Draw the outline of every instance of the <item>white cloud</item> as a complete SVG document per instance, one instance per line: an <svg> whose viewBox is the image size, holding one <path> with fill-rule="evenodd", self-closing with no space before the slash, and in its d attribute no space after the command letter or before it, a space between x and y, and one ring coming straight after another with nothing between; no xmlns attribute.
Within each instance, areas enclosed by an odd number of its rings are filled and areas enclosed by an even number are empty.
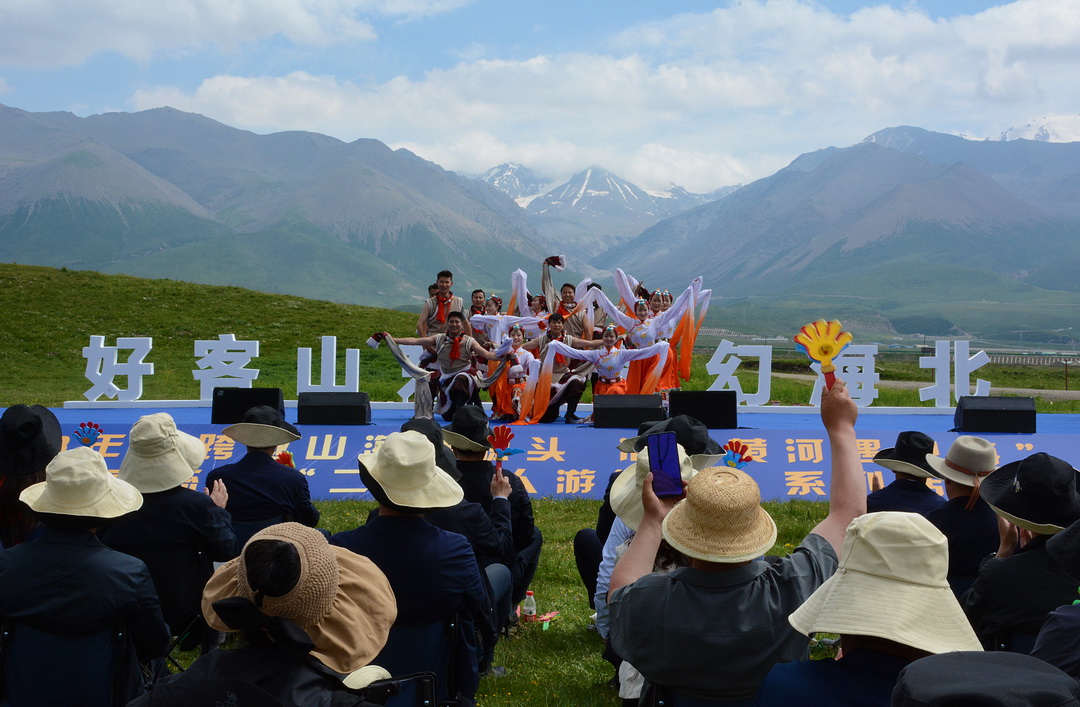
<svg viewBox="0 0 1080 707"><path fill-rule="evenodd" d="M190 94L166 87L139 91L132 99L137 108L171 105L253 130L307 129L346 138L371 137L408 148L450 169L475 172L510 159L556 176L598 163L645 186L664 187L670 180L700 191L767 175L801 152L831 145L848 145L881 128L901 124L973 134L995 134L1030 115L1072 111L1080 98L1080 4L1070 0L1022 0L970 16L934 20L916 8L879 6L840 16L803 0L744 1L708 13L682 15L626 30L600 52L540 55L524 60L474 59L412 79L402 76L372 85L298 72L282 76L210 78Z"/></svg>
<svg viewBox="0 0 1080 707"><path fill-rule="evenodd" d="M7 82L3 77L0 77L0 95L9 93L14 90Z"/></svg>
<svg viewBox="0 0 1080 707"><path fill-rule="evenodd" d="M39 68L78 64L99 52L115 52L144 62L164 52L212 47L230 51L247 42L281 36L296 44L322 46L345 41L369 41L377 37L370 20L385 16L412 19L444 12L466 4L468 0L176 0L149 3L145 0L5 0L0 7L0 65L23 66Z"/></svg>

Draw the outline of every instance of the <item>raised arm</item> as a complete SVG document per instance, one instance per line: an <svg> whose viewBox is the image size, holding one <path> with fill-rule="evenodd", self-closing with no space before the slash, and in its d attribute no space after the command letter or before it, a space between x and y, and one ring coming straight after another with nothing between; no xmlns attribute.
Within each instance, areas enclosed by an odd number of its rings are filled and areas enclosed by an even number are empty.
<svg viewBox="0 0 1080 707"><path fill-rule="evenodd" d="M595 363L599 360L603 353L594 349L586 350L569 346L560 341L549 341L546 357L552 357L556 354L561 354L567 357L579 360L583 360Z"/></svg>
<svg viewBox="0 0 1080 707"><path fill-rule="evenodd" d="M428 335L428 321L430 314L430 298L424 302L418 319L416 329L418 336L425 337Z"/></svg>
<svg viewBox="0 0 1080 707"><path fill-rule="evenodd" d="M387 332L382 332L383 336L387 339L396 343L400 346L406 346L411 345L427 347L435 347L436 336L408 337L394 337Z"/></svg>
<svg viewBox="0 0 1080 707"><path fill-rule="evenodd" d="M591 292L596 292L595 300L614 322L624 329L628 330L636 326L639 322L637 318L629 316L620 310L607 297L603 292L594 288Z"/></svg>
<svg viewBox="0 0 1080 707"><path fill-rule="evenodd" d="M517 314L521 316L530 316L528 296L527 275L523 270L517 269L512 274L512 289L511 306L508 306L507 314ZM516 303L516 312L513 311L513 303Z"/></svg>
<svg viewBox="0 0 1080 707"><path fill-rule="evenodd" d="M854 518L866 513L866 494L863 470L856 442L855 424L858 414L858 409L843 381L838 378L832 388L823 391L820 410L822 420L829 438L831 454L831 471L829 513L811 532L820 535L830 542L839 558L841 553L847 526Z"/></svg>
<svg viewBox="0 0 1080 707"><path fill-rule="evenodd" d="M565 262L564 256L552 256L545 259L542 265L541 290L545 297L548 303L549 312L555 312L561 298L560 294L556 289L551 276L551 267L557 263L561 263ZM558 270L563 268L556 265Z"/></svg>

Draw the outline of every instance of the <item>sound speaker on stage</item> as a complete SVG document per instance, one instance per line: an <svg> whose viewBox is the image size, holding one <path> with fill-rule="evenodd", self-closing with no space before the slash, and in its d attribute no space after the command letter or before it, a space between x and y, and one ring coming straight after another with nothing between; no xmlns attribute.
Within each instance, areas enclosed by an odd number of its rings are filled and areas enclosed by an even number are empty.
<svg viewBox="0 0 1080 707"><path fill-rule="evenodd" d="M593 398L593 425L597 428L638 428L641 423L649 421L657 421L665 419L665 412L662 406L662 400L659 394L651 395L598 395Z"/></svg>
<svg viewBox="0 0 1080 707"><path fill-rule="evenodd" d="M710 429L737 429L737 393L732 390L723 390L719 391L670 391L669 396L669 416L685 415L697 419Z"/></svg>
<svg viewBox="0 0 1080 707"><path fill-rule="evenodd" d="M297 425L371 425L371 408L368 394L364 392L307 392L298 394Z"/></svg>
<svg viewBox="0 0 1080 707"><path fill-rule="evenodd" d="M285 411L283 394L281 388L255 388L214 387L212 398L211 424L232 424L241 422L244 415L250 408L261 405L267 405L280 411L283 417Z"/></svg>
<svg viewBox="0 0 1080 707"><path fill-rule="evenodd" d="M961 396L958 401L954 416L954 426L958 431L971 432L1036 433L1036 417L1034 399L1029 397L967 396Z"/></svg>

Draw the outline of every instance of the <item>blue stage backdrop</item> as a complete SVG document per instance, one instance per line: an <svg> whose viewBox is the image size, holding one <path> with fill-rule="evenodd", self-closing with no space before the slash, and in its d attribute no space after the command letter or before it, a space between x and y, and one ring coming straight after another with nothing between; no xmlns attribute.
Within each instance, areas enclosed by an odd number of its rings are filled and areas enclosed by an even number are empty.
<svg viewBox="0 0 1080 707"><path fill-rule="evenodd" d="M503 466L519 476L530 493L539 496L601 498L610 474L634 463L635 455L618 452L616 445L635 431L559 425L514 426L513 446L527 451L512 457ZM754 460L745 470L759 482L763 499L792 499L827 500L830 458L827 437L811 415L792 415L785 421L793 427L784 429L784 415L767 415L769 427L710 431L721 445L734 438L747 445ZM301 472L307 476L314 500L371 499L361 484L357 468L357 454L373 451L386 436L400 427L400 422L362 426L301 426L302 439L287 446ZM870 461L879 449L893 446L898 429L922 429L935 438L943 453L959 433L948 429L952 420L943 416L866 416L859 420L858 440L869 490L873 475L880 475L884 485L892 481L893 475ZM1044 451L1077 464L1077 434L1058 430L1049 434L980 434L995 443L1002 463L1018 460L1036 451ZM223 426L187 422L177 413L179 428L203 440L209 454L189 486L202 489L202 477L214 468L234 461L244 454L244 449L222 434ZM128 429L138 416L152 410L128 410L123 423L119 419L102 425L105 430L93 446L104 455L111 470L117 471L126 449ZM105 417L96 411L57 410L65 433L70 434L78 423L73 420L98 420ZM77 439L65 436L65 446L81 444ZM940 480L930 482L941 493Z"/></svg>

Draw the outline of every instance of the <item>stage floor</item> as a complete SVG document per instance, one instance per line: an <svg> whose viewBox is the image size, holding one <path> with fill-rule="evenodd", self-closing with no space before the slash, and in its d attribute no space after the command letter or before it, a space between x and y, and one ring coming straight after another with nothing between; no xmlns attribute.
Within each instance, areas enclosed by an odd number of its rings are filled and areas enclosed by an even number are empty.
<svg viewBox="0 0 1080 707"><path fill-rule="evenodd" d="M738 429L709 431L720 444L736 438L749 446L754 460L745 470L759 482L763 498L827 500L829 459L827 440L815 407L790 407L738 413ZM560 423L513 426L514 446L526 450L504 464L524 481L530 492L540 496L601 498L609 475L632 464L635 456L617 451L618 441L636 434L636 429L598 429L588 425L568 425ZM302 439L288 446L300 470L308 477L313 499L371 498L358 479L356 455L372 451L386 435L397 430L412 414L412 405L375 403L370 426L301 426ZM223 425L210 425L210 407L177 406L175 401L140 401L139 406L107 407L79 406L53 409L61 423L66 445L80 443L70 436L81 422L96 422L104 431L94 445L106 458L112 471L118 469L126 448L128 430L141 415L164 410L172 414L181 429L204 440L209 455L190 485L200 489L200 479L212 469L238 459L245 451L222 434ZM952 410L870 408L861 412L857 428L868 488L874 475L881 475L884 483L892 481L893 475L870 461L879 449L893 446L898 431L919 430L935 438L942 454L961 432L953 431ZM1021 459L1036 451L1045 451L1076 465L1080 457L1080 415L1044 415L1037 415L1037 434L976 434L995 442L1002 464ZM590 414L589 406L582 406L580 415ZM286 416L295 420L294 408Z"/></svg>

